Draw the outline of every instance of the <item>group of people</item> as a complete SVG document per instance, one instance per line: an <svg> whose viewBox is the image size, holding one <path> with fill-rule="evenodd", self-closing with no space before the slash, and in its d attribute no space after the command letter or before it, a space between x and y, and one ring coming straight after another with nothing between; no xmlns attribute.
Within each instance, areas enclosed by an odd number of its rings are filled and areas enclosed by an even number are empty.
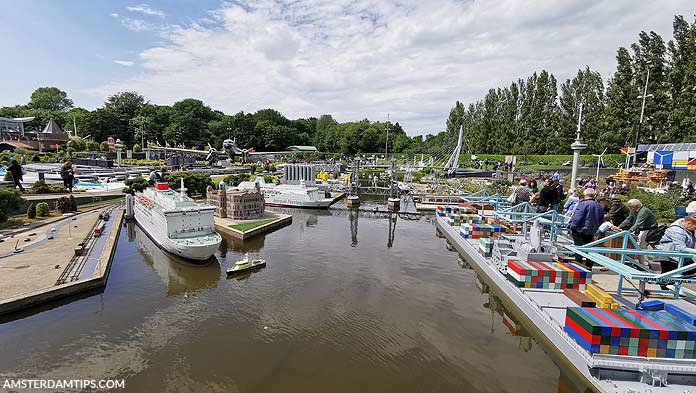
<svg viewBox="0 0 696 393"><path fill-rule="evenodd" d="M595 238L612 232L629 231L636 236L640 248L645 249L651 247L657 250L693 253L696 259L696 200L687 207L687 216L676 221L667 227L659 226L655 214L638 199L630 199L625 203L617 197L624 187L618 187L612 182L608 182L606 188L600 192L597 191L597 182L591 179L583 181L581 189L570 189L566 194L560 181L560 176L557 172L543 180L543 187L539 189L535 179L522 179L507 200L516 205L525 202L536 204L536 212L541 213L548 211L559 211L560 202L565 201L561 209L566 218L574 244L580 246L593 242ZM677 266L677 262L674 258L662 257L653 260L660 263L662 272L674 270ZM576 261L592 269L593 262L576 254ZM635 256L640 264L649 265L645 256Z"/></svg>
<svg viewBox="0 0 696 393"><path fill-rule="evenodd" d="M541 213L553 210L557 210L561 202L567 197L563 187L560 183L560 176L557 178L552 177L544 179L543 187L540 190L535 179L531 179L529 182L524 178L519 181L519 186L515 188L508 200L516 205L526 202L528 202L536 205L536 212Z"/></svg>
<svg viewBox="0 0 696 393"><path fill-rule="evenodd" d="M7 169L12 176L13 184L13 188L18 188L20 192L24 192L24 188L22 184L25 171L23 164L17 161L15 157L10 157L10 164ZM72 162L68 160L64 162L60 172L64 187L71 193L75 182L74 170L72 166Z"/></svg>

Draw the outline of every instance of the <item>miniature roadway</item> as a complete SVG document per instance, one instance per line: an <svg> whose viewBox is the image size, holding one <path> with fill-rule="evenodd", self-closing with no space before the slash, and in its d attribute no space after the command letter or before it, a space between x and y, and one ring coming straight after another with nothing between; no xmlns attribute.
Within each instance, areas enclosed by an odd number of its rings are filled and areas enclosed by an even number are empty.
<svg viewBox="0 0 696 393"><path fill-rule="evenodd" d="M49 223L43 226L8 237L0 245L0 314L15 311L39 303L105 285L112 257L120 229L123 210L119 208L113 209L110 220L106 221L102 236L94 239L93 231L100 212L110 208L105 207ZM86 243L89 247L80 258L75 257L75 248L81 243ZM21 253L14 253L15 247L23 249ZM55 232L50 231L55 227Z"/></svg>

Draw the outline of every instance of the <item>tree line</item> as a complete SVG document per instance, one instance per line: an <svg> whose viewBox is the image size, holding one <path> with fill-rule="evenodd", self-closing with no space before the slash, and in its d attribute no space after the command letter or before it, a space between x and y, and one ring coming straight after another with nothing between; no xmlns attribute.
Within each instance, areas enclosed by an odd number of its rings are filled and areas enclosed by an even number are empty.
<svg viewBox="0 0 696 393"><path fill-rule="evenodd" d="M235 138L241 147L265 151L285 150L289 145L315 145L320 151L352 154L360 152L383 152L386 147L387 131L389 135L389 151L401 153L418 147L422 141L421 137L408 137L399 123L377 122L366 119L360 121L339 123L330 115L290 120L275 109L262 109L252 113L240 112L230 115L211 108L202 101L194 98L186 98L171 105L154 105L137 92L120 92L107 98L103 106L91 111L83 108L75 107L65 92L55 87L40 87L33 92L27 104L0 108L0 117L36 117L33 121L27 124L27 128L40 129L50 119L54 119L67 131L72 132L76 126L80 137L90 136L93 141L89 145L104 141L110 136L120 139L129 147L149 141L163 145L207 148L208 143L218 149L225 138ZM74 146L84 146L82 142Z"/></svg>
<svg viewBox="0 0 696 393"><path fill-rule="evenodd" d="M570 153L570 145L575 139L580 106L582 102L582 131L589 153L600 153L605 147L610 152L617 152L622 146L635 146L635 137L639 124L643 92L647 81L647 93L639 143L663 143L696 142L696 22L690 23L681 16L675 16L673 24L673 38L666 43L660 35L654 32L641 32L636 43L631 44L630 48L620 47L617 52L617 68L605 86L601 73L587 67L580 69L574 77L561 83L558 92L558 82L552 73L544 70L513 82L508 86L489 90L483 99L465 106L458 100L451 110L447 122L447 141L456 140L460 126L464 126L465 133L463 150L472 153L517 154L555 154Z"/></svg>

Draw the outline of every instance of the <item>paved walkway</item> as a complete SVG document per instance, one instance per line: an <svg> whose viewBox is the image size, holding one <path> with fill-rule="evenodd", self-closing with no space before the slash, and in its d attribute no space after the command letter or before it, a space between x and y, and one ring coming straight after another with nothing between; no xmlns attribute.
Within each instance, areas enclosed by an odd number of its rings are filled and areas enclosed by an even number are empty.
<svg viewBox="0 0 696 393"><path fill-rule="evenodd" d="M54 239L46 240L51 226L47 226L36 231L36 235L32 236L20 234L0 244L0 299L4 299L17 296L35 290L54 286L57 280L74 253L74 249L91 231L98 218L97 210L76 216L74 221L70 218L54 226L58 229L54 234ZM24 252L16 254L11 253L19 239L19 247L25 248ZM26 237L32 240L25 243Z"/></svg>

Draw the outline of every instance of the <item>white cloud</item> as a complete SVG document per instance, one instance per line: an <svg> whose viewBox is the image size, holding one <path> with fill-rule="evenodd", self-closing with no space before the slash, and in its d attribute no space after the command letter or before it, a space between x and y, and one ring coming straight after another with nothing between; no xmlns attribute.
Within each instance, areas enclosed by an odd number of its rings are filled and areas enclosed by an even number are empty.
<svg viewBox="0 0 696 393"><path fill-rule="evenodd" d="M151 8L151 7L146 4L138 4L140 5L130 6L125 7L128 11L140 13L151 16L163 17L166 15L163 11Z"/></svg>
<svg viewBox="0 0 696 393"><path fill-rule="evenodd" d="M636 41L640 30L655 30L667 40L671 37L673 14L693 15L691 0L670 0L637 4L632 0L600 0L470 1L443 0L436 4L414 0L394 0L374 3L364 0L316 0L301 2L290 0L261 0L247 4L224 4L199 22L184 26L166 25L158 28L164 43L138 54L145 71L128 79L110 83L97 89L102 96L126 89L137 90L154 102L170 104L185 97L200 98L213 107L229 113L273 107L290 117L313 116L330 113L339 121L364 119L385 120L388 113L411 134L441 131L455 99L467 103L482 97L489 88L501 87L542 68L554 72L560 83L586 65L601 72L606 80L614 70L616 49ZM142 20L125 18L122 22L129 29L139 31L153 28Z"/></svg>
<svg viewBox="0 0 696 393"><path fill-rule="evenodd" d="M119 14L117 13L111 13L110 16L114 18L118 18L119 16Z"/></svg>
<svg viewBox="0 0 696 393"><path fill-rule="evenodd" d="M136 19L125 17L120 19L122 25L128 29L136 32L154 30L155 26L152 25L141 19Z"/></svg>
<svg viewBox="0 0 696 393"><path fill-rule="evenodd" d="M133 61L121 60L113 60L114 63L124 66L129 67L134 65L135 64Z"/></svg>

